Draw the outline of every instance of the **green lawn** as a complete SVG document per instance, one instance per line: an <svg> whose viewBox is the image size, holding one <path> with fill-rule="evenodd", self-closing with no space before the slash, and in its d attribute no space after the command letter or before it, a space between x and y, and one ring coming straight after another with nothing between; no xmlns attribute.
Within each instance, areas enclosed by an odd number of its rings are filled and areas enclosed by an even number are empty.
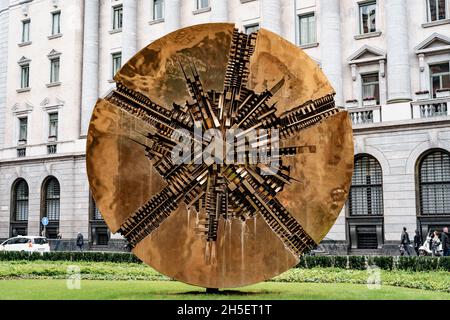
<svg viewBox="0 0 450 320"><path fill-rule="evenodd" d="M1 280L0 285L0 299L87 299L91 300L102 299L141 299L249 299L253 300L268 299L306 299L310 300L321 299L333 300L342 299L450 299L450 293L437 292L388 286L383 286L379 289L368 289L366 285L344 284L291 283L267 282L232 290L228 290L221 294L206 294L204 289L173 281L133 281L82 280L80 290L68 289L65 280Z"/></svg>
<svg viewBox="0 0 450 320"><path fill-rule="evenodd" d="M204 289L187 285L174 281L143 264L133 263L125 263L66 261L0 261L0 299L446 299L450 299L450 273L443 271L424 272L394 271L380 270L381 289L369 289L366 284L370 273L364 270L349 270L333 268L318 268L310 269L294 268L266 282L251 286L227 291L227 294L213 295L204 295ZM68 290L66 284L66 279L71 275L70 271L74 266L79 270L81 279L81 290Z"/></svg>

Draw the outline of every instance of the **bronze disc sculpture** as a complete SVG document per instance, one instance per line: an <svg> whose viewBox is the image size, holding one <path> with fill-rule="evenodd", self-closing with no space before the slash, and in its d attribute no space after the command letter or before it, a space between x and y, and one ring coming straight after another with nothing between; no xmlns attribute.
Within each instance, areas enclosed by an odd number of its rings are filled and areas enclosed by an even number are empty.
<svg viewBox="0 0 450 320"><path fill-rule="evenodd" d="M348 195L353 169L353 143L351 123L347 113L335 107L333 89L316 63L297 47L279 36L263 29L249 35L239 32L233 24L218 23L192 26L170 33L142 49L123 66L115 76L116 88L97 102L92 115L87 138L87 170L91 191L98 207L111 231L123 235L138 258L162 273L176 280L208 288L238 287L269 279L297 265L300 256L315 247L327 234L342 209ZM229 131L235 134L228 140Z"/></svg>

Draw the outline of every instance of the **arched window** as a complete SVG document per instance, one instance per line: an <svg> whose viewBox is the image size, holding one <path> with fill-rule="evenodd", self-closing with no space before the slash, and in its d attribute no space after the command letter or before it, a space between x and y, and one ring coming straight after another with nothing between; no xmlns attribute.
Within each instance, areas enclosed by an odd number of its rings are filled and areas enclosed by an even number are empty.
<svg viewBox="0 0 450 320"><path fill-rule="evenodd" d="M47 182L45 190L45 216L51 221L59 221L60 217L60 187L59 183L57 179L52 177Z"/></svg>
<svg viewBox="0 0 450 320"><path fill-rule="evenodd" d="M41 217L48 217L49 222L45 229L45 233L48 238L57 238L59 231L60 209L60 185L58 181L55 177L48 177L44 182L42 188L42 206ZM41 223L41 230L44 229Z"/></svg>
<svg viewBox="0 0 450 320"><path fill-rule="evenodd" d="M419 170L418 174L419 178L420 206L420 214L425 216L430 215L450 215L450 154L442 150L435 150L425 155L419 162Z"/></svg>
<svg viewBox="0 0 450 320"><path fill-rule="evenodd" d="M368 155L356 157L354 165L354 170L349 198L349 215L352 216L366 215L371 216L378 216L383 215L382 175L382 170L380 165L376 159Z"/></svg>
<svg viewBox="0 0 450 320"><path fill-rule="evenodd" d="M27 229L29 210L29 190L27 182L23 179L19 179L13 184L12 193L12 206L11 225L11 236L22 235L27 235Z"/></svg>
<svg viewBox="0 0 450 320"><path fill-rule="evenodd" d="M16 183L14 193L14 215L15 221L28 221L28 204L29 192L28 185L25 180L21 179Z"/></svg>

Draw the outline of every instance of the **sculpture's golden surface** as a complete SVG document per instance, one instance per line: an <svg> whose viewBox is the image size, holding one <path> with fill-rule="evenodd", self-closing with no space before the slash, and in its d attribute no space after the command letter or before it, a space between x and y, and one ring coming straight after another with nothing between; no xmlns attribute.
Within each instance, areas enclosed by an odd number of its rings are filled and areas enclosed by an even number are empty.
<svg viewBox="0 0 450 320"><path fill-rule="evenodd" d="M119 232L128 240L134 253L143 261L169 277L192 284L212 288L236 287L262 281L277 275L295 265L301 255L319 243L331 228L340 212L348 195L353 167L353 145L351 124L347 113L335 108L332 88L317 65L295 46L277 35L263 29L248 36L237 31L232 24L205 24L178 30L154 42L131 58L115 76L117 89L98 101L93 112L87 139L87 170L93 196L99 209L112 232ZM193 134L183 135L194 146L199 137L194 134L194 126L203 133L213 129L224 135L231 129L240 129L245 132L267 130L267 136L257 138L260 151L265 144L267 154L276 166L272 166L261 157L252 160L248 152L240 153L245 161L228 163L195 162L193 158L182 163L175 163L172 152L180 136L179 128ZM279 140L278 154L274 151Z"/></svg>

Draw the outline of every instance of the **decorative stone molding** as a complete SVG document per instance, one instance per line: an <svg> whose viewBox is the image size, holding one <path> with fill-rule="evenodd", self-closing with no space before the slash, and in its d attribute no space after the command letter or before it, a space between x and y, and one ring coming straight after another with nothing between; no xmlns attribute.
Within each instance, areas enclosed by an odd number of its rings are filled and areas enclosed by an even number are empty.
<svg viewBox="0 0 450 320"><path fill-rule="evenodd" d="M153 25L161 23L162 23L166 20L163 18L158 18L160 19L155 19L148 22L149 25Z"/></svg>
<svg viewBox="0 0 450 320"><path fill-rule="evenodd" d="M357 80L357 65L355 64L351 64L351 70L352 76L352 80L355 81Z"/></svg>
<svg viewBox="0 0 450 320"><path fill-rule="evenodd" d="M354 38L356 40L358 40L370 38L377 37L381 36L382 32L380 31L375 31L377 32L372 32L363 34L355 35Z"/></svg>
<svg viewBox="0 0 450 320"><path fill-rule="evenodd" d="M58 34L49 35L48 38L50 40L62 37L63 35L62 33L58 33Z"/></svg>
<svg viewBox="0 0 450 320"><path fill-rule="evenodd" d="M30 63L31 61L31 59L27 58L24 56L21 57L23 58L20 58L17 62L19 66L24 66Z"/></svg>
<svg viewBox="0 0 450 320"><path fill-rule="evenodd" d="M439 55L444 55L450 53L450 38L446 36L442 35L438 33L434 33L428 37L417 45L414 49L416 54L418 58L419 65L420 79L420 91L425 91L430 90L429 76L429 72L427 66L428 64L434 62L437 58L439 61Z"/></svg>
<svg viewBox="0 0 450 320"><path fill-rule="evenodd" d="M46 56L50 59L52 59L60 57L62 54L62 53L57 51L53 49L52 49L48 55Z"/></svg>
<svg viewBox="0 0 450 320"><path fill-rule="evenodd" d="M450 19L441 19L443 20L439 20L430 22L423 23L422 26L423 28L427 28L437 26L448 24L450 24Z"/></svg>
<svg viewBox="0 0 450 320"><path fill-rule="evenodd" d="M317 47L319 46L319 43L318 42L314 42L314 43L305 44L303 45L299 45L299 48L303 49L307 49Z"/></svg>
<svg viewBox="0 0 450 320"><path fill-rule="evenodd" d="M11 108L12 113L17 116L18 115L24 115L29 113L32 112L34 107L33 106L30 102L26 102L21 104L19 103L15 103Z"/></svg>
<svg viewBox="0 0 450 320"><path fill-rule="evenodd" d="M18 46L21 47L27 46L32 44L32 41L25 41L27 42L22 42L18 43Z"/></svg>
<svg viewBox="0 0 450 320"><path fill-rule="evenodd" d="M450 38L446 36L442 35L438 33L434 33L417 45L414 49L416 54L420 57L421 54L422 56L426 55L435 54L439 53L450 52Z"/></svg>
<svg viewBox="0 0 450 320"><path fill-rule="evenodd" d="M64 106L65 102L65 101L58 97L51 99L47 97L45 98L44 98L40 104L40 105L45 111L50 112L56 111Z"/></svg>
<svg viewBox="0 0 450 320"><path fill-rule="evenodd" d="M114 29L109 31L108 30L109 34L113 34L120 33L122 32L122 28L116 28L118 29Z"/></svg>
<svg viewBox="0 0 450 320"><path fill-rule="evenodd" d="M350 56L347 60L350 65L355 65L367 63L374 62L382 60L386 60L386 53L382 50L368 45L364 45Z"/></svg>
<svg viewBox="0 0 450 320"><path fill-rule="evenodd" d="M192 12L195 15L211 11L211 7L207 7L205 8L197 9Z"/></svg>

